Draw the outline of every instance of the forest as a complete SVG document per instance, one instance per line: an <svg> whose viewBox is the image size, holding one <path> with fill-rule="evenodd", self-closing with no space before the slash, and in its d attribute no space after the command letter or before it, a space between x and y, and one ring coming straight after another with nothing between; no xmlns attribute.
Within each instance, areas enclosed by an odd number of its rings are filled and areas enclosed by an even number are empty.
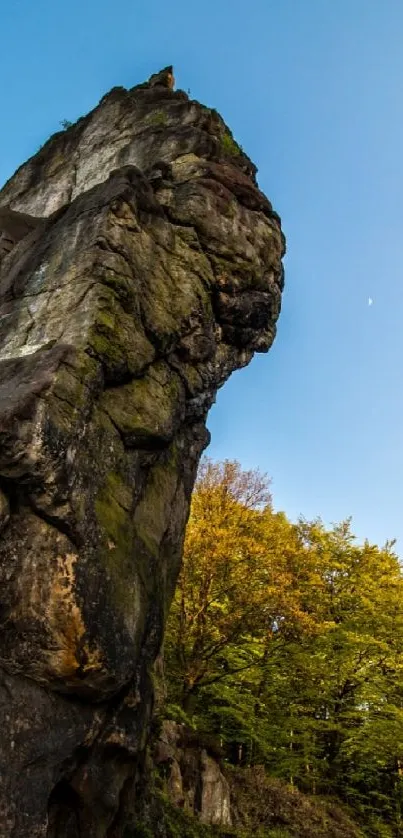
<svg viewBox="0 0 403 838"><path fill-rule="evenodd" d="M255 768L309 796L340 801L363 827L365 835L386 837L402 835L403 795L403 581L401 566L392 541L380 547L368 542L357 543L349 519L327 528L321 520L291 522L283 512L274 511L268 477L257 470L246 471L235 461L214 462L206 458L199 469L185 541L183 567L171 609L164 644L165 716L185 723L201 736L214 738L226 765L248 769Z"/></svg>

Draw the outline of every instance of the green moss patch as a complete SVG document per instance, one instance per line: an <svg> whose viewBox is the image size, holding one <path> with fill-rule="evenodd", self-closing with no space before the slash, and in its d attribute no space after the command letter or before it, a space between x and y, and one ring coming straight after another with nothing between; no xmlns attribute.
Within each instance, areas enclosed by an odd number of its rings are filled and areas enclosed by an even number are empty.
<svg viewBox="0 0 403 838"><path fill-rule="evenodd" d="M146 337L140 324L133 314L129 314L122 309L112 290L106 289L105 296L96 314L96 318L88 339L88 343L92 352L102 363L109 378L122 374L140 375L148 364L152 362L155 355L155 351L151 343Z"/></svg>
<svg viewBox="0 0 403 838"><path fill-rule="evenodd" d="M107 476L105 483L98 493L94 504L95 514L101 538L100 554L111 581L114 598L119 609L125 613L133 607L134 586L136 581L132 563L133 549L133 530L131 520L132 490L125 483L122 477L116 472L112 471Z"/></svg>
<svg viewBox="0 0 403 838"><path fill-rule="evenodd" d="M161 541L171 520L173 500L177 489L178 478L177 469L177 448L173 445L162 462L155 466L150 473L145 492L135 510L134 521L137 536L143 543L150 555L158 558Z"/></svg>
<svg viewBox="0 0 403 838"><path fill-rule="evenodd" d="M229 130L227 129L220 139L222 149L227 155L232 156L241 156L242 150L240 146L236 143L231 134Z"/></svg>
<svg viewBox="0 0 403 838"><path fill-rule="evenodd" d="M183 386L178 376L169 370L165 364L159 363L152 368L147 376L133 381L126 385L106 391L101 399L101 407L109 416L114 424L125 439L126 444L138 447L150 447L167 445L171 440L182 415L184 407L184 397Z"/></svg>

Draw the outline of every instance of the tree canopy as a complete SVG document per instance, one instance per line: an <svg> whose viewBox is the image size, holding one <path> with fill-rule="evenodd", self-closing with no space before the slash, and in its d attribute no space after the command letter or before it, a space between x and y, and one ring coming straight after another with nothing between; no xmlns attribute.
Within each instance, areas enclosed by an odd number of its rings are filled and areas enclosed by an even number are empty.
<svg viewBox="0 0 403 838"><path fill-rule="evenodd" d="M310 793L338 795L365 816L375 835L400 835L403 800L403 581L400 563L391 542L381 548L368 542L359 545L352 532L350 520L327 529L321 520L290 522L284 514L273 510L268 477L257 471L243 471L238 462L217 463L204 459L194 492L185 543L183 565L167 628L165 647L168 699L167 712L182 712L192 725L218 737L229 762L266 766L267 771ZM390 832L376 831L381 821Z"/></svg>

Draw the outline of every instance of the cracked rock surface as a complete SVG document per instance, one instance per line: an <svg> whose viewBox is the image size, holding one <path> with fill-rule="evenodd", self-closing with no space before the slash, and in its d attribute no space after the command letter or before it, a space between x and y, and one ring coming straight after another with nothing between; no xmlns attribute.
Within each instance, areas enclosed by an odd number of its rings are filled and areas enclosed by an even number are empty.
<svg viewBox="0 0 403 838"><path fill-rule="evenodd" d="M206 418L217 390L234 370L248 364L255 351L267 351L274 339L283 282L281 259L285 248L279 218L256 184L254 165L236 144L220 116L172 88L173 78L165 71L133 89L114 88L91 113L49 140L36 156L22 166L0 192L0 726L0 838L119 838L123 834L125 805L142 759L152 707L151 667L158 652L179 568L190 497L200 456L208 441Z"/></svg>

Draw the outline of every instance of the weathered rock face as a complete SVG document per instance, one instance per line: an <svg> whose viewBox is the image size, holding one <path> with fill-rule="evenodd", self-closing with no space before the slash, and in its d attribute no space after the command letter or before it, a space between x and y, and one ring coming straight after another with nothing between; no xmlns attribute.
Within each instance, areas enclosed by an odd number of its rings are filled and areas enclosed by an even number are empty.
<svg viewBox="0 0 403 838"><path fill-rule="evenodd" d="M165 773L167 790L171 801L177 806L183 807L199 818L202 823L224 826L231 826L230 793L228 782L221 772L218 762L203 748L193 746L186 727L165 719L159 738L156 742L153 751L153 763Z"/></svg>
<svg viewBox="0 0 403 838"><path fill-rule="evenodd" d="M283 241L278 217L256 185L254 166L237 146L218 114L174 90L171 67L136 89L113 89L91 114L49 140L37 155L21 167L0 193L0 636L0 836L16 838L119 838L126 797L144 747L152 704L151 666L157 654L180 563L183 536L198 460L209 439L204 423L216 392L232 371L248 363L255 351L266 351L271 345L280 308Z"/></svg>
<svg viewBox="0 0 403 838"><path fill-rule="evenodd" d="M216 746L211 754L207 752L205 745L194 732L182 724L165 719L155 732L149 745L145 766L126 813L126 826L127 838L138 838L142 836L157 836L161 838L173 838L177 836L215 835L213 827L220 827L220 836L224 837L227 828L231 835L233 801L231 801L230 784L222 772Z"/></svg>

